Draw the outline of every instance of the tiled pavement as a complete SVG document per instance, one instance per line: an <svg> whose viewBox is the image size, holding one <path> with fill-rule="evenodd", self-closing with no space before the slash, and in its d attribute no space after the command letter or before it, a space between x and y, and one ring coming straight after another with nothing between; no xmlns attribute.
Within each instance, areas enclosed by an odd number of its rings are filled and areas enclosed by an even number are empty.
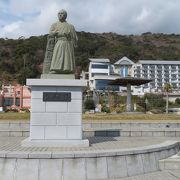
<svg viewBox="0 0 180 180"><path fill-rule="evenodd" d="M20 158L26 158L27 153L29 158L41 158L41 155L48 158L49 154L47 153L51 152L58 153L62 156L64 152L65 152L69 151L69 155L75 152L83 152L87 151L90 152L99 152L105 150L109 150L113 152L113 150L122 150L131 148L135 148L154 145L165 142L165 141L172 140L179 141L179 138L170 138L160 137L156 138L140 137L118 137L114 138L110 137L105 137L103 138L99 137L89 138L91 145L90 147L82 148L76 148L78 147L70 148L50 148L44 147L40 148L32 147L21 147L21 141L25 138L15 137L0 137L0 156L3 157L3 151L6 152L6 157L12 158L15 155ZM176 180L180 179L180 171L178 170L173 170L169 171L159 171L142 175L128 177L124 178L114 179L108 179L111 180Z"/></svg>
<svg viewBox="0 0 180 180"><path fill-rule="evenodd" d="M23 137L0 137L0 151L27 151L29 152L40 151L44 152L49 151L88 151L107 150L124 149L142 147L151 145L155 145L170 140L180 141L178 137L158 137L154 138L144 137L95 137L89 138L89 139L91 146L89 147L70 147L66 148L46 147L22 147L21 145L21 141L25 138Z"/></svg>

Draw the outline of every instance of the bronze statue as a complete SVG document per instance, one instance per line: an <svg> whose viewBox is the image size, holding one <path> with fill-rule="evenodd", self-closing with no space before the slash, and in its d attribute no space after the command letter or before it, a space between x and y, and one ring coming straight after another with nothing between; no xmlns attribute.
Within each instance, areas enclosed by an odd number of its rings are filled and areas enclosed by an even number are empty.
<svg viewBox="0 0 180 180"><path fill-rule="evenodd" d="M50 30L48 37L46 51L44 62L43 70L43 74L71 74L74 72L75 66L74 48L77 46L77 37L74 26L66 22L67 14L66 10L61 10L58 14L59 22L54 23L51 27Z"/></svg>

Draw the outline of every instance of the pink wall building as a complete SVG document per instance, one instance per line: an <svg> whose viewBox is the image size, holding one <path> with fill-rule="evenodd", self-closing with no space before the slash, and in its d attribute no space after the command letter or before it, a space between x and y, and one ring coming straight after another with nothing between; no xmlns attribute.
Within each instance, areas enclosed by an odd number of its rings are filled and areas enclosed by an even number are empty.
<svg viewBox="0 0 180 180"><path fill-rule="evenodd" d="M30 103L31 101L31 91L30 87L26 86L23 86L18 84L19 85L11 86L13 85L5 86L3 84L2 89L1 95L2 103L3 107L17 109L26 108L30 109L31 105Z"/></svg>

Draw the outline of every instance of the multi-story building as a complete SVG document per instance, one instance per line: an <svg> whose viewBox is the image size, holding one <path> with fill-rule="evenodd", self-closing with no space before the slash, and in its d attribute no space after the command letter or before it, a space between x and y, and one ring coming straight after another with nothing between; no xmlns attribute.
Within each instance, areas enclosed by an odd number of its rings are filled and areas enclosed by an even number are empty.
<svg viewBox="0 0 180 180"><path fill-rule="evenodd" d="M89 86L91 90L105 90L110 80L113 80L119 77L125 77L130 76L140 78L150 79L153 81L152 82L140 86L132 87L133 94L136 95L143 95L144 93L155 92L162 92L163 88L166 83L168 83L172 85L174 91L179 91L180 89L180 61L173 61L151 60L141 60L136 63L135 63L126 57L124 57L119 60L113 64L110 64L110 63L109 59L88 59L90 60L89 69ZM119 87L121 88L116 87L116 90L124 91L127 88Z"/></svg>
<svg viewBox="0 0 180 180"><path fill-rule="evenodd" d="M111 86L107 84L112 80L116 79L120 76L119 75L114 73L113 68L114 67L110 64L110 60L108 59L96 59L90 58L89 71L89 86L91 91L95 90L100 91L109 89L117 91L119 91L119 87L115 86Z"/></svg>
<svg viewBox="0 0 180 180"><path fill-rule="evenodd" d="M164 85L168 83L172 85L174 91L178 91L180 88L180 61L171 61L145 60L141 60L134 64L133 67L134 70L132 76L140 78L145 78L152 79L152 82L141 86L142 87L136 87L136 92L142 93L149 92L162 92Z"/></svg>

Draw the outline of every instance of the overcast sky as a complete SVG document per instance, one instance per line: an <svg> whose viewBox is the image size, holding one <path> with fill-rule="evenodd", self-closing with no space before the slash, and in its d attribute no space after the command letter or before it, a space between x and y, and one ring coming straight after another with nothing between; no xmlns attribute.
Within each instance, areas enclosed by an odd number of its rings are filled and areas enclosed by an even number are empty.
<svg viewBox="0 0 180 180"><path fill-rule="evenodd" d="M65 9L68 13L67 21L74 25L77 31L96 32L102 33L103 32L114 32L120 34L140 34L145 32L160 33L171 33L180 34L180 0L0 0L0 37L17 38L21 36L29 37L35 35L42 35L47 34L52 23L57 22L57 12L61 9Z"/></svg>

